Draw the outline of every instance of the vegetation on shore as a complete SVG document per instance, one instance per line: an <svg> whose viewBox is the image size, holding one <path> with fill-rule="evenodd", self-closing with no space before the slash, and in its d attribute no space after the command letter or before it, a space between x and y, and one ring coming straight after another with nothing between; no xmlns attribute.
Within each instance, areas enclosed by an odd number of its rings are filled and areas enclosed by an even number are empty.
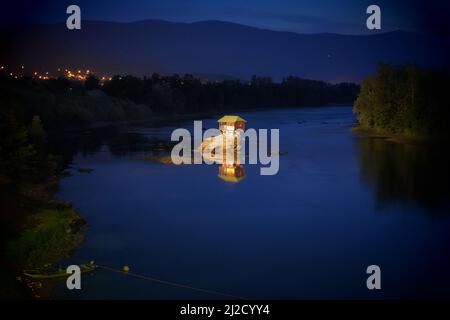
<svg viewBox="0 0 450 320"><path fill-rule="evenodd" d="M358 114L358 122L362 130L373 134L395 136L401 139L444 138L450 137L450 128L448 121L450 114L450 101L446 91L450 86L450 72L442 70L426 70L420 69L413 65L408 65L396 67L380 63L376 74L362 81L360 92L354 104L354 113Z"/></svg>
<svg viewBox="0 0 450 320"><path fill-rule="evenodd" d="M25 223L26 227L20 234L18 238L9 242L6 249L7 257L16 264L25 268L23 269L32 269L43 270L66 256L83 241L83 236L79 231L84 222L70 205L49 202L45 208L41 208L35 213L28 216Z"/></svg>
<svg viewBox="0 0 450 320"><path fill-rule="evenodd" d="M11 106L1 104L0 112L0 243L0 278L2 282L2 292L0 296L8 298L20 297L24 295L23 288L15 280L16 276L24 269L37 269L42 270L49 267L66 256L83 241L83 237L79 229L84 225L84 221L70 205L51 199L58 184L60 172L63 166L59 157L48 153L47 136L39 116L32 116L30 123L24 123L18 110Z"/></svg>
<svg viewBox="0 0 450 320"><path fill-rule="evenodd" d="M252 110L260 108L271 108L338 103L351 103L355 98L359 89L356 84L348 83L332 84L320 81L307 80L295 77L287 77L280 83L274 83L270 78L254 77L249 83L236 80L229 80L218 82L205 82L190 75L178 76L162 76L155 74L150 77L139 78L132 76L113 76L110 81L102 82L93 75L88 76L84 82L68 80L64 78L41 80L25 76L17 79L0 72L0 104L15 111L21 123L29 123L33 116L39 116L46 128L74 126L100 121L117 121L150 119L157 115L171 115L222 112L233 110Z"/></svg>
<svg viewBox="0 0 450 320"><path fill-rule="evenodd" d="M0 298L11 299L37 295L32 283L25 281L20 275L22 271L31 269L44 270L53 267L57 262L66 257L81 244L84 238L80 230L86 223L69 204L59 201L51 200L54 190L58 183L58 177L37 182L22 183L14 186L10 183L1 185L2 201L0 208L2 212L0 217L1 229L0 279L2 283L2 292ZM21 283L15 279L22 279Z"/></svg>
<svg viewBox="0 0 450 320"><path fill-rule="evenodd" d="M0 73L0 107L4 113L7 109L13 113L19 123L29 123L34 116L39 116L46 128L64 128L86 124L98 121L134 120L151 117L152 113L148 106L138 105L127 99L112 98L100 90L90 90L91 86L88 81L86 87L82 82L69 80L64 78L40 80L24 77L16 79L8 76L4 73Z"/></svg>
<svg viewBox="0 0 450 320"><path fill-rule="evenodd" d="M351 83L343 83L333 84L321 81L309 80L291 76L287 77L280 83L274 83L270 77L254 77L248 82L243 82L239 80L231 80L211 82L203 82L190 75L178 76L180 75L164 76L155 74L150 77L138 78L131 76L116 76L104 84L103 90L113 97L129 99L135 103L147 105L156 113L160 114L183 113L200 113L213 111L244 110L262 108L280 108L310 105L320 105L334 103L351 103L355 99L359 89L358 85Z"/></svg>

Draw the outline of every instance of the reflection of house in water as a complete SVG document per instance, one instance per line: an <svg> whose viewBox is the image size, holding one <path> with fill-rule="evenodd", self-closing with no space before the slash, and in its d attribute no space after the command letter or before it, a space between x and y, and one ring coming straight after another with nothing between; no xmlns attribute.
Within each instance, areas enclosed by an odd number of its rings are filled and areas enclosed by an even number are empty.
<svg viewBox="0 0 450 320"><path fill-rule="evenodd" d="M219 168L219 172L218 176L225 181L230 182L239 182L245 178L245 174L244 167L243 165L235 164L227 164L223 163Z"/></svg>
<svg viewBox="0 0 450 320"><path fill-rule="evenodd" d="M233 139L233 146L234 150L233 154L232 159L226 159L226 150L224 150L224 158L222 164L219 168L219 172L218 176L225 181L230 182L239 182L245 178L245 173L243 165L239 164L237 153L241 149L237 146L240 142L240 136L236 132L236 130L240 129L244 131L245 127L246 120L238 116L231 116L227 115L218 120L219 124L219 128L224 136L228 139Z"/></svg>

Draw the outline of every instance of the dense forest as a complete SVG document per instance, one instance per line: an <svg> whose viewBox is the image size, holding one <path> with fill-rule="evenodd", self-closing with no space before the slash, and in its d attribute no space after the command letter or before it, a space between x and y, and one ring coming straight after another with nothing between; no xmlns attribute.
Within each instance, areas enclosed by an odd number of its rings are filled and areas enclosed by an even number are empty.
<svg viewBox="0 0 450 320"><path fill-rule="evenodd" d="M320 81L307 80L295 77L287 77L280 83L272 82L271 78L254 76L248 83L237 80L230 80L218 82L203 82L190 75L180 76L176 75L164 77L155 74L150 77L141 79L130 76L121 77L117 76L105 84L103 90L111 96L130 99L135 103L147 105L156 113L194 113L214 111L243 110L247 109L289 107L309 105L319 105L333 103L350 103L354 101L359 89L357 85L350 83L332 84Z"/></svg>
<svg viewBox="0 0 450 320"><path fill-rule="evenodd" d="M450 101L447 91L450 86L450 72L443 70L424 70L412 65L398 66L396 67L380 63L376 74L362 81L360 93L354 105L354 112L359 115L358 120L362 129L367 129L376 133L409 137L448 137L450 133L449 119L450 115Z"/></svg>

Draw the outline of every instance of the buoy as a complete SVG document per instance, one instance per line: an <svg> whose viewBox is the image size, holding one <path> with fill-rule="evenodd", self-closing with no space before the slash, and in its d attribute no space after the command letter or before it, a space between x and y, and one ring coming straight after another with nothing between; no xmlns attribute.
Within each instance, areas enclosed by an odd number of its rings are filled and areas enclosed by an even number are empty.
<svg viewBox="0 0 450 320"><path fill-rule="evenodd" d="M128 273L130 270L129 266L127 265L126 264L123 268L123 272Z"/></svg>

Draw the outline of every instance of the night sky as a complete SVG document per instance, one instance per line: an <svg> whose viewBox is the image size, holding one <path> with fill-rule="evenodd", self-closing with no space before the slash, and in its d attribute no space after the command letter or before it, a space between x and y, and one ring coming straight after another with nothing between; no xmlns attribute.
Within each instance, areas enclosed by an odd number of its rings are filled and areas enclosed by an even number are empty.
<svg viewBox="0 0 450 320"><path fill-rule="evenodd" d="M282 30L303 33L315 33L326 32L350 34L361 34L367 32L365 21L367 17L365 11L368 5L373 4L380 5L382 12L382 23L383 31L402 30L450 35L450 1L438 0L418 1L398 0L394 1L352 0L342 0L338 1L326 0L206 0L114 0L38 1L24 1L18 0L2 5L0 12L1 23L24 23L35 22L48 23L65 21L67 16L65 12L66 7L72 3L81 6L83 20L96 20L126 22L149 19L160 19L178 22L192 22L206 20L218 20L234 22L274 30Z"/></svg>

